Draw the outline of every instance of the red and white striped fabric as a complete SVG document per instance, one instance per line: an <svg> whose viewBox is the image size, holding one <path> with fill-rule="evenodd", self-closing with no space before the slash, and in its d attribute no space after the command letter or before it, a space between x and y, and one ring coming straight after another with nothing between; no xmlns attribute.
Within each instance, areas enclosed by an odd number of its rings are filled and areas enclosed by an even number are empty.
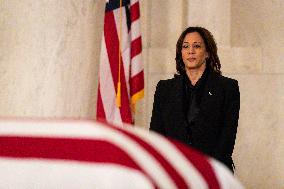
<svg viewBox="0 0 284 189"><path fill-rule="evenodd" d="M121 128L90 121L60 121L20 120L16 121L10 120L1 120L0 125L0 188L19 189L37 188L38 189L63 188L106 189L112 188L121 189L131 189L135 188L146 189L160 188L165 189L185 188L192 189L240 189L244 187L233 176L230 171L218 162L204 156L199 153L176 142L170 141L163 137L154 133L151 133L142 129L133 127Z"/></svg>
<svg viewBox="0 0 284 189"><path fill-rule="evenodd" d="M99 83L97 105L97 120L103 120L109 123L122 125L124 123L134 124L134 119L132 113L131 107L133 107L138 100L144 96L144 77L142 59L142 46L140 28L140 23L139 0L121 0L122 6L120 10L120 0L109 0L106 4L104 23L104 31L102 39L99 74ZM121 99L120 97L121 107L116 106L117 85L119 81L119 75L120 75L121 87ZM121 53L119 57L119 50L121 46ZM121 61L121 66L119 63L119 58ZM120 66L120 73L119 72L119 66Z"/></svg>

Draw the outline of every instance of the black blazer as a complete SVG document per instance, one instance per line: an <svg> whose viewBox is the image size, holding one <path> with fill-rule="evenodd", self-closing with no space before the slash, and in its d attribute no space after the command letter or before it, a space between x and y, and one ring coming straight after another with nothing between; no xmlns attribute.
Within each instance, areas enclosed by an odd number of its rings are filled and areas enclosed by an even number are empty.
<svg viewBox="0 0 284 189"><path fill-rule="evenodd" d="M209 72L208 77L205 83L205 87L201 96L200 110L191 129L190 141L187 129L188 125L185 112L184 87L183 77L179 75L174 78L167 80L162 80L158 82L156 89L150 126L150 129L170 138L176 139L184 143L194 147L202 152L219 160L233 170L232 152L234 147L238 123L240 104L240 95L237 81L220 75L213 72Z"/></svg>

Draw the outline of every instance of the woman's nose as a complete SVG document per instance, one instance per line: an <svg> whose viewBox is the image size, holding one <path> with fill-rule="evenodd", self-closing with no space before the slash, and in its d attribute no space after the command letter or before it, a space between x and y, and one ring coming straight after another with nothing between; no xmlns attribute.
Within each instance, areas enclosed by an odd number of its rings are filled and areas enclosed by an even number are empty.
<svg viewBox="0 0 284 189"><path fill-rule="evenodd" d="M195 49L193 47L189 47L189 52L188 50L189 54L191 54L195 53Z"/></svg>

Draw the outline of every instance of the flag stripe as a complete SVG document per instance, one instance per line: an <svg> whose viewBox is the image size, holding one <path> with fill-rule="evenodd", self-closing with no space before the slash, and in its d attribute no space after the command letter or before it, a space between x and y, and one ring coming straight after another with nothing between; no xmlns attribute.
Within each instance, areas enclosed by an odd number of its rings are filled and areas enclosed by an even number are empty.
<svg viewBox="0 0 284 189"><path fill-rule="evenodd" d="M97 119L101 120L104 119L109 122L113 124L118 124L122 122L119 108L116 106L115 101L115 96L116 96L114 83L113 80L111 69L109 62L108 56L107 55L105 43L103 43L102 42L100 62L101 60L100 69L104 71L100 72L99 79L99 84L100 94L102 101L102 106L98 106L97 109L104 109L105 115L105 117L101 118L97 114ZM105 40L104 34L103 36L103 40Z"/></svg>
<svg viewBox="0 0 284 189"><path fill-rule="evenodd" d="M130 0L130 4L131 6L137 2L139 2L139 0Z"/></svg>
<svg viewBox="0 0 284 189"><path fill-rule="evenodd" d="M142 42L141 37L139 37L137 38L131 42L131 58L135 57L136 56L141 53L142 49Z"/></svg>
<svg viewBox="0 0 284 189"><path fill-rule="evenodd" d="M1 136L1 144L0 155L9 157L42 158L56 159L73 160L83 161L90 162L104 162L120 164L126 166L137 169L142 170L124 151L120 149L116 146L107 141L80 139L49 138L45 137L24 137L16 136L18 137L8 136ZM111 154L107 153L111 151Z"/></svg>
<svg viewBox="0 0 284 189"><path fill-rule="evenodd" d="M152 137L147 137L147 133L134 131L126 128L128 133L129 132L133 133L138 136L153 147L154 148L156 148L163 157L167 157L167 162L168 160L171 164L178 172L184 179L188 186L187 188L208 188L208 185L203 177L195 167L193 163L189 161L190 160L183 155L187 155L186 153L182 153L183 149L180 149L176 148L175 143L174 141L170 141L163 138L159 140L156 139L161 137L157 134L156 133L152 133ZM205 161L206 157L201 157L201 155L199 161ZM192 153L197 153L194 149Z"/></svg>
<svg viewBox="0 0 284 189"><path fill-rule="evenodd" d="M130 8L131 18L132 23L133 22L137 20L137 18L138 20L140 16L139 7L139 2L134 3L133 6L132 4Z"/></svg>
<svg viewBox="0 0 284 189"><path fill-rule="evenodd" d="M105 26L105 36L109 36L105 38L106 48L107 50L110 63L111 70L114 83L114 86L117 86L116 85L118 81L118 56L119 42L117 32L113 31L117 31L114 17L113 12L107 12L105 16L105 22L109 23ZM121 67L121 78L120 76L121 82L121 105L120 112L122 120L122 122L128 123L132 123L133 122L131 112L127 90L124 72L123 61L124 60L121 60L122 64L120 65ZM117 88L115 87L115 91L117 92Z"/></svg>
<svg viewBox="0 0 284 189"><path fill-rule="evenodd" d="M140 19L137 20L133 22L132 21L130 35L131 35L131 39L134 40L139 37L141 37L140 24Z"/></svg>
<svg viewBox="0 0 284 189"><path fill-rule="evenodd" d="M220 189L220 186L213 169L211 165L209 163L207 159L201 158L201 155L193 150L180 150L184 147L179 143L174 143L176 147L177 148L184 153L188 160L193 163L193 165L197 168L198 172L202 175L208 185L210 189Z"/></svg>
<svg viewBox="0 0 284 189"><path fill-rule="evenodd" d="M136 142L158 160L158 161L169 175L176 184L177 188L187 188L187 185L182 177L173 167L170 162L166 159L152 146L148 143L137 136L129 132L127 132L121 129L117 128L118 130L126 135Z"/></svg>
<svg viewBox="0 0 284 189"><path fill-rule="evenodd" d="M129 84L130 74L130 62L131 64L130 55L130 49L129 34L128 27L126 22L127 18L126 14L126 10L124 7L122 10L122 31L121 38L122 38L120 43L121 45L121 49L122 63L124 71L125 84L127 88L127 93L129 97L129 92L130 88ZM116 26L118 26L120 25L120 9L118 9L113 11L114 15L114 20L116 24ZM117 27L118 30L119 27ZM122 78L122 75L121 76Z"/></svg>
<svg viewBox="0 0 284 189"><path fill-rule="evenodd" d="M137 93L142 90L143 90L144 86L143 72L141 72L131 78L131 92L130 90L131 95L133 95Z"/></svg>
<svg viewBox="0 0 284 189"><path fill-rule="evenodd" d="M105 115L104 108L101 97L100 88L99 86L98 94L97 107L98 107L97 110L97 117L99 117L99 119L105 120L106 116Z"/></svg>
<svg viewBox="0 0 284 189"><path fill-rule="evenodd" d="M142 56L141 52L140 54L136 55L135 57L131 59L131 77L135 76L136 75L141 72L143 72ZM144 73L143 76L144 78Z"/></svg>
<svg viewBox="0 0 284 189"><path fill-rule="evenodd" d="M85 162L102 163L112 163L122 165L134 169L138 170L142 172L153 182L153 181L145 171L136 163L133 160L124 150L113 144L107 141L81 139L63 138L31 137L25 137L19 136L15 137L11 136L0 136L1 144L0 152L0 156L4 157L21 158L31 158L50 159L73 160Z"/></svg>
<svg viewBox="0 0 284 189"><path fill-rule="evenodd" d="M111 68L110 70L112 74L113 81L113 85L116 86L116 85L118 81L118 54L119 44L116 26L114 19L114 17L113 12L107 12L105 15L105 22L109 23L104 25L104 30L105 42L107 54L109 58L109 64ZM115 86L115 92L116 92L117 88Z"/></svg>

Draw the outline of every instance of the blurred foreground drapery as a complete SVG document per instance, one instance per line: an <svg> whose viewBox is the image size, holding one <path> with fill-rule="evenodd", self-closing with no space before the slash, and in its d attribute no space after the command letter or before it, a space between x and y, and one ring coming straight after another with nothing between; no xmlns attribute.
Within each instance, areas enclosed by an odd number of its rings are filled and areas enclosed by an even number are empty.
<svg viewBox="0 0 284 189"><path fill-rule="evenodd" d="M230 171L218 162L205 156L190 148L179 143L171 141L161 136L154 133L150 133L140 128L126 127L122 128L103 124L97 122L78 120L17 120L1 119L0 124L0 188L21 189L36 188L40 189L55 188L83 188L87 189L99 188L103 189L108 188L124 189L141 188L149 189L152 188L164 188L218 189L226 188L235 189L239 189L243 188L236 178L234 178Z"/></svg>
<svg viewBox="0 0 284 189"><path fill-rule="evenodd" d="M99 81L97 107L97 120L103 120L109 123L113 123L121 125L124 123L134 124L134 114L136 101L144 96L144 76L142 60L142 47L140 27L140 23L139 0L109 0L106 4L104 23L104 31L102 40L99 75Z"/></svg>

